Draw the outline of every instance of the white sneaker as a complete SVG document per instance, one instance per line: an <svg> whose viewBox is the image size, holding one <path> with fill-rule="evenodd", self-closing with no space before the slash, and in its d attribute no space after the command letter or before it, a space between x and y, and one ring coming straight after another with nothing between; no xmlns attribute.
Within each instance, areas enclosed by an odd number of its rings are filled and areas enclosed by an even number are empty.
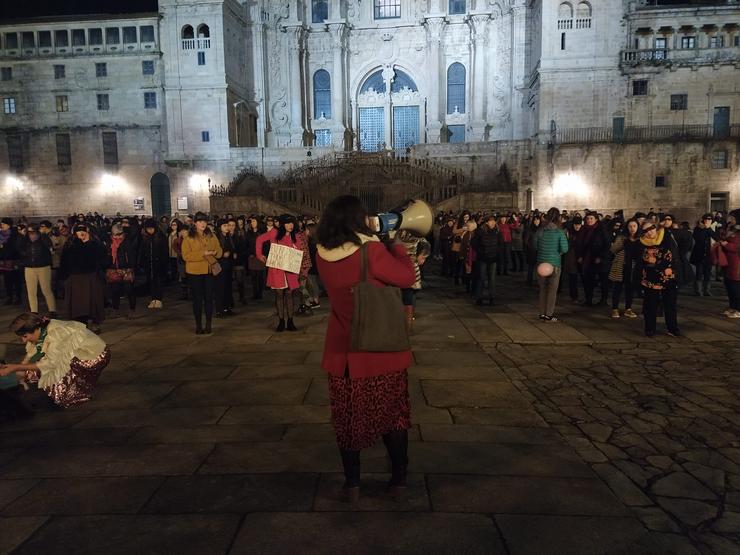
<svg viewBox="0 0 740 555"><path fill-rule="evenodd" d="M156 308L156 304L157 302L156 300L152 300L148 305L147 308L150 309Z"/></svg>
<svg viewBox="0 0 740 555"><path fill-rule="evenodd" d="M738 319L740 319L740 311L739 311L736 310L726 316L729 318Z"/></svg>
<svg viewBox="0 0 740 555"><path fill-rule="evenodd" d="M725 309L722 313L722 315L727 316L728 316L734 312L735 312L733 309L729 308L727 309Z"/></svg>
<svg viewBox="0 0 740 555"><path fill-rule="evenodd" d="M158 300L157 299L155 308L160 309L164 308L163 307L163 304L161 300Z"/></svg>

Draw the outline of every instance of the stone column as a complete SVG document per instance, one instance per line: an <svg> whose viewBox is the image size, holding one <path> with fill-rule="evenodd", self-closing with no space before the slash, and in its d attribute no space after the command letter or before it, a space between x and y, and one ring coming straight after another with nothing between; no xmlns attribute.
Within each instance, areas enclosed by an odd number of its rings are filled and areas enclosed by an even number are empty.
<svg viewBox="0 0 740 555"><path fill-rule="evenodd" d="M304 144L303 108L304 100L302 92L303 74L302 66L303 62L303 41L305 30L301 23L291 25L286 25L285 30L287 34L288 48L286 49L289 81L290 127L290 146L300 146Z"/></svg>
<svg viewBox="0 0 740 555"><path fill-rule="evenodd" d="M473 14L469 19L473 49L473 63L472 82L470 88L472 92L469 96L472 106L471 112L472 116L469 141L484 141L486 137L485 105L486 95L485 87L486 81L485 55L488 42L488 23L490 19L490 14Z"/></svg>
<svg viewBox="0 0 740 555"><path fill-rule="evenodd" d="M496 55L493 66L493 75L488 76L488 92L487 121L490 126L489 139L494 140L511 139L511 98L512 94L511 79L511 58L512 54L511 45L511 17L508 13L494 19L491 29L492 35L491 42L492 48Z"/></svg>
<svg viewBox="0 0 740 555"><path fill-rule="evenodd" d="M528 137L524 95L527 88L525 84L526 74L526 7L523 0L517 0L516 4L511 9L511 112L513 140Z"/></svg>
<svg viewBox="0 0 740 555"><path fill-rule="evenodd" d="M384 132L385 136L384 140L386 149L393 149L393 107L391 99L392 93L392 86L395 76L395 72L391 64L384 66L382 73L386 88L384 108L384 115L385 119L384 126Z"/></svg>
<svg viewBox="0 0 740 555"><path fill-rule="evenodd" d="M444 17L429 17L424 21L427 34L427 66L429 70L429 84L427 110L427 142L432 143L441 143L441 132L444 121L444 109L440 112L441 105L440 82L446 77L440 67L440 47L442 34L446 21Z"/></svg>
<svg viewBox="0 0 740 555"><path fill-rule="evenodd" d="M331 23L327 25L332 38L333 54L333 69L331 77L331 82L332 104L331 110L332 128L332 142L335 147L339 149L344 149L345 132L347 125L346 105L345 96L346 87L345 83L344 70L346 27L345 23Z"/></svg>

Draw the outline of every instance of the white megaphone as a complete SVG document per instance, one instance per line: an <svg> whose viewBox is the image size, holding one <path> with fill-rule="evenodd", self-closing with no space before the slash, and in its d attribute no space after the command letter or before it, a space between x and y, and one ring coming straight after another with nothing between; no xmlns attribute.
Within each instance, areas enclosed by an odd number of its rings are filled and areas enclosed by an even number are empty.
<svg viewBox="0 0 740 555"><path fill-rule="evenodd" d="M385 213L378 214L370 218L370 227L379 234L383 235L392 234L401 230L407 230L421 237L427 236L430 231L433 221L433 215L430 206L425 202L421 200L409 200L400 207Z"/></svg>

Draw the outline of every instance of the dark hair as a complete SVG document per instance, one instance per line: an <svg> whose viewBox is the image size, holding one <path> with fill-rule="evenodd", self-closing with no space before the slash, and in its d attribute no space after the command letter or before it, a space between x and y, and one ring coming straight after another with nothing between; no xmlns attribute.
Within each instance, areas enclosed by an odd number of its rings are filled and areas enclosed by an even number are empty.
<svg viewBox="0 0 740 555"><path fill-rule="evenodd" d="M367 212L360 199L352 195L342 195L332 200L326 207L319 221L316 237L317 243L328 249L336 248L348 242L358 245L363 244L357 234L374 235L373 231L368 227L366 222Z"/></svg>
<svg viewBox="0 0 740 555"><path fill-rule="evenodd" d="M293 225L293 229L290 233L291 240L295 243L296 241L296 235L298 231L298 226L297 221L295 217L289 214L282 214L277 220L278 225L277 230L278 228L276 240L280 241L287 233L285 226L290 223L294 224Z"/></svg>
<svg viewBox="0 0 740 555"><path fill-rule="evenodd" d="M188 236L192 238L194 238L198 236L197 227L196 229L195 223L189 227L188 232ZM206 227L203 232L203 236L208 236L212 234L210 228L206 226Z"/></svg>
<svg viewBox="0 0 740 555"><path fill-rule="evenodd" d="M624 224L623 230L623 234L628 238L630 237L630 233L628 229L630 223L633 222L637 225L637 231L635 235L638 237L640 236L641 227L637 219L635 218L629 218Z"/></svg>
<svg viewBox="0 0 740 555"><path fill-rule="evenodd" d="M549 222L558 225L560 222L561 217L560 210L555 207L551 207L546 214L545 219Z"/></svg>
<svg viewBox="0 0 740 555"><path fill-rule="evenodd" d="M36 314L30 312L26 312L17 316L10 324L9 329L17 335L21 336L27 333L32 333L37 329L44 327L48 324L48 318L42 317Z"/></svg>
<svg viewBox="0 0 740 555"><path fill-rule="evenodd" d="M463 224L464 224L463 219L466 214L470 217L471 217L471 213L467 210L463 210L465 211L461 212L458 218L457 222L457 226L458 228L462 228Z"/></svg>

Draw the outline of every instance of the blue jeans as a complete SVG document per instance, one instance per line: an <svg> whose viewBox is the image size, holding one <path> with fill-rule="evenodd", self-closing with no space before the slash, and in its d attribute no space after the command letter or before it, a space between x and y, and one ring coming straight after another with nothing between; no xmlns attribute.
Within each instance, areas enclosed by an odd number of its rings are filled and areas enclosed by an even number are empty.
<svg viewBox="0 0 740 555"><path fill-rule="evenodd" d="M477 264L478 274L478 278L475 282L476 287L473 296L478 300L482 300L486 282L488 285L489 299L494 299L495 293L495 279L497 263L495 262L478 261Z"/></svg>

